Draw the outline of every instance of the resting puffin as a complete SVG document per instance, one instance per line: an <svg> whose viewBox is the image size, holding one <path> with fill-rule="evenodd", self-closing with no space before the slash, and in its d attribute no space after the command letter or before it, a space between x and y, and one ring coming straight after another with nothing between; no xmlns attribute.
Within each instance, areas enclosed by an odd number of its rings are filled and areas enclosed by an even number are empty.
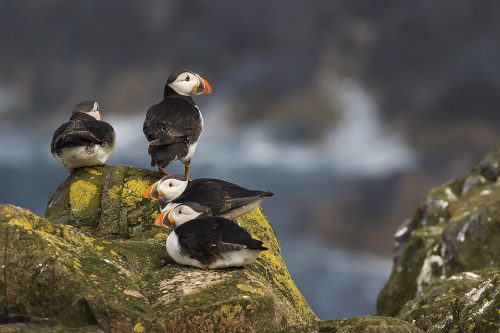
<svg viewBox="0 0 500 333"><path fill-rule="evenodd" d="M163 178L149 187L144 194L145 197L152 199L160 200L161 211L165 211L171 209L178 203L193 202L197 203L206 208L204 212L216 216L222 216L231 219L243 214L254 209L262 202L263 198L272 196L273 192L250 190L229 182L217 179L203 178L189 181L178 175L172 175L163 177Z"/></svg>
<svg viewBox="0 0 500 333"><path fill-rule="evenodd" d="M199 109L193 100L191 94L197 95L211 93L212 89L209 83L199 75L189 70L180 69L173 72L168 78L165 87L163 101L149 108L143 126L143 130L148 142L148 151L151 156L151 166L158 166L160 173L168 174L164 169L171 161L180 160L185 166L185 178L188 179L190 162L195 151L203 126L203 119Z"/></svg>
<svg viewBox="0 0 500 333"><path fill-rule="evenodd" d="M235 223L227 219L220 217L204 216L182 223L178 223L168 237L166 243L167 251L172 259L181 265L185 265L197 267L205 269L215 269L233 267L239 267L254 263L261 251L267 250L261 241L255 239L244 229ZM165 227L164 222L157 219L155 225Z"/></svg>
<svg viewBox="0 0 500 333"><path fill-rule="evenodd" d="M95 101L84 101L75 105L70 120L58 128L54 133L51 144L51 152L55 158L61 162L71 173L77 168L85 166L103 165L113 153L115 145L115 133L113 127L102 120L102 116L100 112L98 103Z"/></svg>

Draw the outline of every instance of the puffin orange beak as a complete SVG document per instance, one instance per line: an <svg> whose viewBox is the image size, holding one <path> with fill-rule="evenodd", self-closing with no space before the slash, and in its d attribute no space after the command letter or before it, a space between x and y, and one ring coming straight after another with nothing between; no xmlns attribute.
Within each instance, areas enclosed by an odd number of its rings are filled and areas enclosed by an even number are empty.
<svg viewBox="0 0 500 333"><path fill-rule="evenodd" d="M172 225L172 227L175 223L174 219L169 215L168 218L169 221Z"/></svg>
<svg viewBox="0 0 500 333"><path fill-rule="evenodd" d="M153 223L154 226L161 227L165 227L165 225L163 223L164 218L170 211L171 210L167 210L165 211L160 213L157 217Z"/></svg>
<svg viewBox="0 0 500 333"><path fill-rule="evenodd" d="M195 95L207 94L212 93L212 88L210 84L204 79L201 76L197 75L199 80L200 84L199 86L195 88Z"/></svg>
<svg viewBox="0 0 500 333"><path fill-rule="evenodd" d="M157 198L154 198L152 195L153 190L154 190L157 185L158 182L156 182L154 183L148 187L146 191L144 192L143 197L150 199L157 200Z"/></svg>

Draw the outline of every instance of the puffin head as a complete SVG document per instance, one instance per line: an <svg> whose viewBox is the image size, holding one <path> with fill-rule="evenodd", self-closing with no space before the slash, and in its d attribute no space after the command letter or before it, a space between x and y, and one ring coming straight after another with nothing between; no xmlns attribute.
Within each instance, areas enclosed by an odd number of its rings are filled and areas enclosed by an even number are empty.
<svg viewBox="0 0 500 333"><path fill-rule="evenodd" d="M144 196L149 199L160 200L164 202L169 202L177 198L183 193L186 188L188 184L188 180L185 179L184 176L178 175L169 175L164 177L158 181L154 183L145 191Z"/></svg>
<svg viewBox="0 0 500 333"><path fill-rule="evenodd" d="M183 224L184 223L199 217L208 216L208 208L197 203L191 202L186 203L178 204L173 208L169 210L165 210L158 216L153 224L160 227L175 228Z"/></svg>
<svg viewBox="0 0 500 333"><path fill-rule="evenodd" d="M212 89L209 83L199 75L191 71L184 69L179 69L175 71L168 77L166 85L170 87L173 91L179 95L186 96L193 94L198 95L211 93Z"/></svg>
<svg viewBox="0 0 500 333"><path fill-rule="evenodd" d="M102 115L99 110L99 104L95 101L84 101L75 105L72 113L74 114L78 112L85 113L93 117L97 120L103 120Z"/></svg>

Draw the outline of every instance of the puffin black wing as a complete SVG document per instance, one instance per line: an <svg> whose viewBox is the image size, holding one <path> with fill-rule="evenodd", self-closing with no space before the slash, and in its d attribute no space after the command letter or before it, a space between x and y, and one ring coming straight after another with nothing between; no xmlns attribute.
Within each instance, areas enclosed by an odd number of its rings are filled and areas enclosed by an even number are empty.
<svg viewBox="0 0 500 333"><path fill-rule="evenodd" d="M217 179L202 178L191 181L183 194L174 200L175 203L192 202L196 202L212 209L211 213L215 215L223 214L229 211L243 206L263 197L272 196L272 192L250 190L226 181Z"/></svg>
<svg viewBox="0 0 500 333"><path fill-rule="evenodd" d="M115 134L112 126L105 122L97 120L91 116L81 113L76 113L71 117L70 121L65 123L56 130L53 136L51 144L51 153L60 153L61 149L67 147L86 146L93 144L107 144L112 145Z"/></svg>
<svg viewBox="0 0 500 333"><path fill-rule="evenodd" d="M221 186L216 182L215 182L210 179L196 179L198 180L191 181L184 192L177 198L172 201L176 203L195 202L210 209L210 214L218 215L231 209L231 203L226 199L228 199L225 193L221 190Z"/></svg>
<svg viewBox="0 0 500 333"><path fill-rule="evenodd" d="M218 255L224 252L245 249L260 250L268 250L263 246L261 241L254 239L247 231L231 220L219 217L204 217L189 221L181 225L174 230L178 237L182 249L187 252L189 256L203 263L210 262L214 256Z"/></svg>
<svg viewBox="0 0 500 333"><path fill-rule="evenodd" d="M143 125L143 131L148 141L149 146L148 150L152 158L151 166L158 165L163 167L176 158L186 156L188 152L188 146L196 142L201 134L202 128L202 123L200 113L196 106L183 99L172 98L163 100L162 102L151 107L147 112L146 118Z"/></svg>

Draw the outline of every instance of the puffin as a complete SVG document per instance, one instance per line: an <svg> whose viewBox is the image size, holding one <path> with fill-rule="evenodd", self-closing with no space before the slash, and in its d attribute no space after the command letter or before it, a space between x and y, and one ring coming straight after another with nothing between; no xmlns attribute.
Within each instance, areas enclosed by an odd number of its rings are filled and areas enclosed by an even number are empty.
<svg viewBox="0 0 500 333"><path fill-rule="evenodd" d="M180 203L191 202L197 203L204 207L203 212L216 216L221 216L232 219L254 209L262 202L263 198L273 196L273 192L265 191L250 190L229 182L219 179L203 178L192 180L188 180L179 175L166 176L154 183L145 191L144 196L151 199L160 200L160 211L168 211Z"/></svg>
<svg viewBox="0 0 500 333"><path fill-rule="evenodd" d="M166 242L167 252L174 261L182 265L192 266L205 269L219 269L233 267L241 267L254 263L258 257L261 251L267 250L262 241L254 239L248 232L237 224L230 220L220 217L207 216L203 215L195 219L180 223L176 223L174 229L169 235ZM162 227L166 227L165 216L156 219L154 225Z"/></svg>
<svg viewBox="0 0 500 333"><path fill-rule="evenodd" d="M203 118L191 95L211 94L212 89L209 83L199 75L187 69L178 69L169 76L165 85L163 101L152 106L148 109L143 126L143 131L148 143L148 152L151 157L151 166L157 166L160 174L169 175L165 168L171 161L180 160L185 166L184 178L188 179L190 164L203 128Z"/></svg>
<svg viewBox="0 0 500 333"><path fill-rule="evenodd" d="M74 106L70 120L59 127L54 133L51 143L51 154L72 173L79 167L101 165L105 164L114 151L116 134L112 126L103 120L97 101L83 101Z"/></svg>

